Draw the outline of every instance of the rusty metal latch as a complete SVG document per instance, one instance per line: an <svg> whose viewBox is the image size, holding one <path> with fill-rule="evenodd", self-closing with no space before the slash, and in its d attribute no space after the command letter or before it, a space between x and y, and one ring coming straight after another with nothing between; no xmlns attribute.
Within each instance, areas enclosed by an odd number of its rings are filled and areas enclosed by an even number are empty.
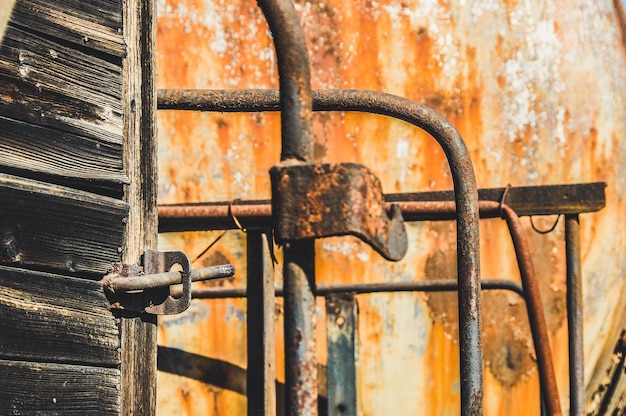
<svg viewBox="0 0 626 416"><path fill-rule="evenodd" d="M235 272L234 265L221 265L195 269L191 269L191 262L185 253L177 251L164 252L155 250L147 250L143 257L143 267L118 263L113 265L113 272L104 277L102 282L110 297L113 308L134 312L142 312L159 315L170 315L184 312L189 307L191 300L191 283L194 281L209 280L233 276ZM175 297L170 294L170 285L182 284L182 295ZM176 265L180 267L180 271L170 270Z"/></svg>
<svg viewBox="0 0 626 416"><path fill-rule="evenodd" d="M281 221L276 221L275 236L277 243L281 244L305 239L347 235L354 235L366 242L387 260L398 261L406 254L408 243L402 215L398 205L392 203L387 213L380 182L374 174L364 166L354 163L324 164L311 164L297 163L292 160L273 167L270 172L274 197L272 203L273 216Z"/></svg>

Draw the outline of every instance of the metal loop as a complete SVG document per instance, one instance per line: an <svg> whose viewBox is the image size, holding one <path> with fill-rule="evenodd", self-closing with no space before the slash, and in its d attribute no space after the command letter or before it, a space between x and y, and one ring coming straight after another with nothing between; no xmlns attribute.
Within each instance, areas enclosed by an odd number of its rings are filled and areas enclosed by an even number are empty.
<svg viewBox="0 0 626 416"><path fill-rule="evenodd" d="M554 223L549 229L545 230L539 230L535 225L533 221L533 217L531 214L530 219L530 223L533 230L538 233L543 235L551 233L556 227L560 219L561 215L562 214L558 214L556 220Z"/></svg>

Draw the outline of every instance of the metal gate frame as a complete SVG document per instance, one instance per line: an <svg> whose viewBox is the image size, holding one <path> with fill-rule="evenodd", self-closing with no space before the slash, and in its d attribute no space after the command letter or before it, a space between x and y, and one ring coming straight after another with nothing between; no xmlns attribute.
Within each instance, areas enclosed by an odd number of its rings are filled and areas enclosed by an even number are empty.
<svg viewBox="0 0 626 416"><path fill-rule="evenodd" d="M345 367L346 354L354 356L354 303L353 294L386 291L428 291L457 290L459 294L459 330L461 362L461 412L462 416L482 414L483 405L480 289L506 289L515 291L525 298L537 356L543 398L548 415L557 415L561 412L546 324L528 245L517 214L504 200L515 188L502 190L498 201L479 200L472 164L462 139L452 125L434 110L400 97L373 91L345 90L311 91L308 57L298 16L290 0L258 1L268 21L274 40L278 61L280 89L220 91L172 90L159 91L158 109L232 112L281 111L282 149L281 161L290 164L313 164L311 123L312 111L357 111L386 115L406 121L428 132L441 146L448 159L455 189L454 201L409 201L404 193L387 199L387 210L393 209L391 204L399 204L402 214L409 220L455 219L457 223L458 282L413 282L407 285L385 283L361 285L334 285L326 287L315 284L313 238L293 241L285 245L284 262L284 288L275 294L273 284L273 265L268 253L271 243L268 231L276 228L283 219L276 214L278 188L273 186L272 206L262 201L247 201L238 205L219 203L200 206L163 206L159 207L160 231L181 231L180 220L204 218L202 229L240 228L243 221L248 231L248 288L228 291L208 290L194 292L194 297L248 297L248 385L264 385L263 391L249 392L249 414L275 414L273 365L273 312L274 296L282 294L285 299L286 414L317 414L317 383L314 328L315 296L327 296L327 314L343 322L339 329L329 325L342 334L340 344L329 341L329 414L356 414L356 395L353 359L345 372L330 363L331 357L337 357ZM525 215L565 214L567 278L567 298L570 368L570 414L582 414L584 402L582 339L582 302L580 260L579 213L600 210L604 204L604 184L579 185L579 199L592 194L593 204L585 204L567 194L572 205L536 209ZM480 280L478 228L478 216L506 218L514 244L522 278L522 287L510 281ZM351 293L345 300L339 293Z"/></svg>

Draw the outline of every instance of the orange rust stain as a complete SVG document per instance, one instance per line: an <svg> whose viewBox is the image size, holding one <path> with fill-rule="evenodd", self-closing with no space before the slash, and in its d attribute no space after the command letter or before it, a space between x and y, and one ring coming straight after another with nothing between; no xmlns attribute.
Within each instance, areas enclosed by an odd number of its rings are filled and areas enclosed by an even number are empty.
<svg viewBox="0 0 626 416"><path fill-rule="evenodd" d="M427 382L424 397L428 399L423 400L424 414L457 414L460 407L460 397L459 370L460 366L458 345L446 334L442 326L434 323L432 327L426 350L423 359L423 368Z"/></svg>
<svg viewBox="0 0 626 416"><path fill-rule="evenodd" d="M483 292L482 299L484 351L485 362L496 379L505 387L512 387L536 371L531 335L529 331L526 307L524 301L516 294L504 291ZM527 233L534 255L534 261L543 266L536 269L537 277L540 284L549 330L554 333L563 323L565 316L564 281L565 271L563 262L557 260L556 253L564 251L563 236L559 231L548 236L537 234L528 229ZM515 262L511 262L512 246L508 232L502 220L491 220L481 223L481 270L483 278L515 278L519 281L519 273ZM458 336L456 293L432 293L425 296L431 311L431 316L442 325L448 336L455 340ZM425 274L428 279L457 279L456 251L448 249L445 251L439 250L429 255L425 265ZM538 228L545 228L545 220L536 220ZM445 233L448 226L442 226L441 230Z"/></svg>

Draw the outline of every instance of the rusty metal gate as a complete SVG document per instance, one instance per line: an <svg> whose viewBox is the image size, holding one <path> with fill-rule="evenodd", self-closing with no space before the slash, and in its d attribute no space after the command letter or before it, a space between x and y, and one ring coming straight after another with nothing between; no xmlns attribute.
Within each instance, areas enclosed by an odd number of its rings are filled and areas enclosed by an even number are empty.
<svg viewBox="0 0 626 416"><path fill-rule="evenodd" d="M247 258L248 282L246 288L191 290L193 298L247 297L248 357L247 386L258 386L248 390L248 414L276 414L274 361L274 296L284 297L285 411L287 415L317 415L319 405L315 329L315 296L326 297L328 361L326 409L319 412L334 415L356 415L355 335L357 316L355 294L402 291L458 291L461 415L483 414L483 369L480 290L502 289L513 291L525 299L539 371L543 411L550 415L562 414L544 313L529 246L518 215L565 215L570 376L570 413L582 414L584 398L582 343L580 249L578 213L597 211L604 206L604 183L535 187L513 187L477 190L471 159L460 135L447 119L430 108L391 94L357 90L311 90L307 50L297 14L290 0L259 1L273 34L279 70L279 90L236 90L232 91L160 90L157 107L162 110L238 112L281 111L282 161L271 169L272 201L250 200L188 205L163 205L159 207L159 232L242 229L247 233ZM455 191L384 194L379 181L367 167L353 163L315 164L311 131L312 111L358 111L399 118L429 133L440 145L448 159ZM314 239L351 234L363 240L387 260L398 261L405 255L408 243L403 221L456 221L458 282L439 280L393 283L316 285L314 265ZM481 279L479 268L479 218L501 218L506 221L514 246L522 281L521 285L509 280ZM272 248L273 240L284 248L283 287L274 288Z"/></svg>

